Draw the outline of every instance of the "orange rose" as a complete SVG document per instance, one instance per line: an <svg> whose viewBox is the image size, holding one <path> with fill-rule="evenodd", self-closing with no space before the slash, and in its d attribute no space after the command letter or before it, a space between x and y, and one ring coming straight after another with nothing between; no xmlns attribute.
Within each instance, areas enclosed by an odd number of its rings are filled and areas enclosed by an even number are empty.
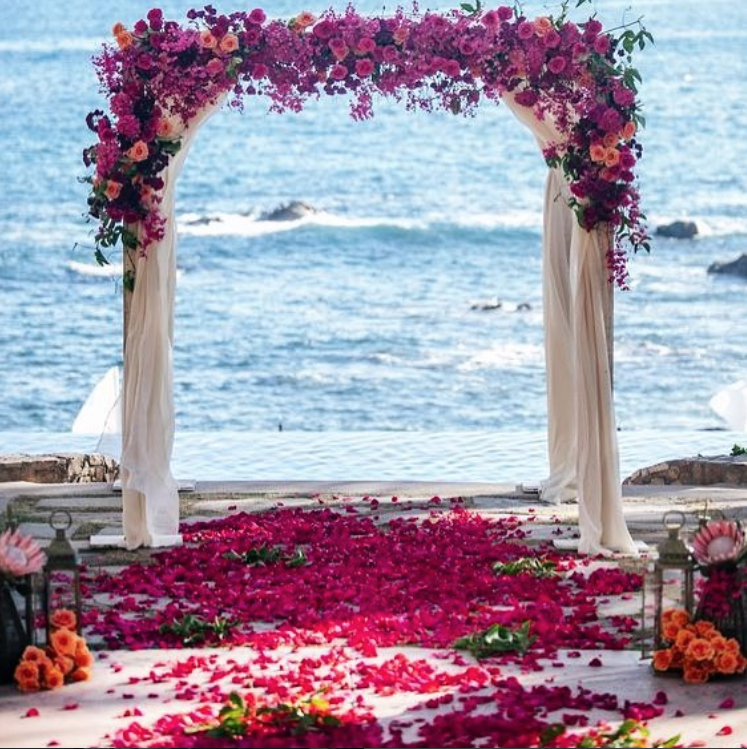
<svg viewBox="0 0 747 749"><path fill-rule="evenodd" d="M662 637L666 640L672 642L676 639L677 634L681 628L678 625L671 621L665 622L662 627Z"/></svg>
<svg viewBox="0 0 747 749"><path fill-rule="evenodd" d="M112 28L112 34L115 38L127 30L125 25L121 22L116 22Z"/></svg>
<svg viewBox="0 0 747 749"><path fill-rule="evenodd" d="M142 140L138 140L131 148L127 150L126 154L133 162L141 162L148 158L149 152L148 145Z"/></svg>
<svg viewBox="0 0 747 749"><path fill-rule="evenodd" d="M622 129L621 134L623 139L627 141L632 139L636 132L637 128L635 122L630 121L625 123Z"/></svg>
<svg viewBox="0 0 747 749"><path fill-rule="evenodd" d="M692 640L696 637L695 633L688 629L680 629L675 639L675 645L682 650L685 651L689 645Z"/></svg>
<svg viewBox="0 0 747 749"><path fill-rule="evenodd" d="M50 643L56 655L74 656L77 645L77 636L72 632L65 629L60 629L53 632L50 637Z"/></svg>
<svg viewBox="0 0 747 749"><path fill-rule="evenodd" d="M603 143L605 147L610 148L617 145L619 140L617 134L611 133L607 133L603 139Z"/></svg>
<svg viewBox="0 0 747 749"><path fill-rule="evenodd" d="M612 147L606 149L605 155L604 162L607 167L613 167L618 164L620 159L620 153L616 148Z"/></svg>
<svg viewBox="0 0 747 749"><path fill-rule="evenodd" d="M75 658L64 655L60 655L54 658L54 667L65 675L70 674L75 668L77 664L77 657Z"/></svg>
<svg viewBox="0 0 747 749"><path fill-rule="evenodd" d="M123 50L129 47L133 42L133 37L131 33L127 31L123 31L116 36L116 40L119 47Z"/></svg>
<svg viewBox="0 0 747 749"><path fill-rule="evenodd" d="M91 678L92 672L91 668L84 667L80 667L71 673L71 681L76 682L86 681Z"/></svg>
<svg viewBox="0 0 747 749"><path fill-rule="evenodd" d="M712 638L708 636L712 633L716 632L715 625L709 621L702 620L694 623L694 625L696 634L700 637L705 637L710 640Z"/></svg>
<svg viewBox="0 0 747 749"><path fill-rule="evenodd" d="M604 162L606 155L606 148L600 143L594 143L590 148L590 156L593 162Z"/></svg>
<svg viewBox="0 0 747 749"><path fill-rule="evenodd" d="M740 665L739 656L732 652L727 651L717 654L715 661L715 666L718 672L724 674L732 674L737 673Z"/></svg>
<svg viewBox="0 0 747 749"><path fill-rule="evenodd" d="M549 31L552 30L553 26L551 19L548 17L539 17L534 20L535 34L540 37L546 36Z"/></svg>
<svg viewBox="0 0 747 749"><path fill-rule="evenodd" d="M705 683L708 679L709 675L707 670L694 665L689 665L685 667L683 676L686 683L697 684Z"/></svg>
<svg viewBox="0 0 747 749"><path fill-rule="evenodd" d="M22 660L15 669L14 676L18 682L25 682L34 680L38 682L39 678L39 668L38 663Z"/></svg>
<svg viewBox="0 0 747 749"><path fill-rule="evenodd" d="M316 22L316 17L312 13L307 11L302 11L294 20L294 28L300 29L304 29Z"/></svg>
<svg viewBox="0 0 747 749"><path fill-rule="evenodd" d="M672 653L672 658L670 668L677 670L682 669L684 665L684 654L679 648L674 647L670 649Z"/></svg>
<svg viewBox="0 0 747 749"><path fill-rule="evenodd" d="M714 657L715 653L713 646L710 641L705 639L696 637L689 643L685 652L685 658L697 661L704 661L712 659Z"/></svg>
<svg viewBox="0 0 747 749"><path fill-rule="evenodd" d="M238 38L233 34L228 33L220 40L219 47L220 51L224 53L231 53L237 50L239 46Z"/></svg>
<svg viewBox="0 0 747 749"><path fill-rule="evenodd" d="M681 628L686 626L690 621L689 613L683 609L676 609L672 608L665 611L662 616L662 622L672 622Z"/></svg>
<svg viewBox="0 0 747 749"><path fill-rule="evenodd" d="M34 662L38 663L46 659L46 653L41 649L37 647L33 646L29 646L25 648L22 656L22 660L28 662Z"/></svg>
<svg viewBox="0 0 747 749"><path fill-rule="evenodd" d="M38 691L42 688L38 679L31 679L23 680L18 680L18 684L17 684L19 691L29 693Z"/></svg>
<svg viewBox="0 0 747 749"><path fill-rule="evenodd" d="M48 670L45 676L45 684L48 689L55 689L64 685L64 676L63 672L56 668L53 668Z"/></svg>
<svg viewBox="0 0 747 749"><path fill-rule="evenodd" d="M92 654L85 646L83 649L79 648L76 652L74 659L75 666L85 668L90 668L93 664L94 660Z"/></svg>
<svg viewBox="0 0 747 749"><path fill-rule="evenodd" d="M209 49L215 49L218 42L216 37L209 31L205 30L200 33L200 43L202 47Z"/></svg>
<svg viewBox="0 0 747 749"><path fill-rule="evenodd" d="M51 614L50 621L52 627L57 628L64 628L70 630L75 630L77 623L77 619L75 613L67 609L58 609Z"/></svg>
<svg viewBox="0 0 747 749"><path fill-rule="evenodd" d="M654 652L653 663L654 669L658 671L667 671L671 667L672 661L672 653L670 649L661 649Z"/></svg>

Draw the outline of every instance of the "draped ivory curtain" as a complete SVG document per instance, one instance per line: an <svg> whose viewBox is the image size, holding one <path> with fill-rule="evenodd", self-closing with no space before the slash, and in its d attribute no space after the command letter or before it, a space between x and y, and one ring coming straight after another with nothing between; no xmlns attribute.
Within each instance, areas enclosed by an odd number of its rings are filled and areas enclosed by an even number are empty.
<svg viewBox="0 0 747 749"><path fill-rule="evenodd" d="M137 257L135 269L136 280L125 336L122 441L120 468L123 496L123 523L126 548L169 546L181 543L179 532L179 505L178 488L170 469L175 426L172 361L174 300L176 280L176 226L174 205L176 182L199 127L222 104L223 98L204 109L181 132L181 147L162 174L163 181L161 212L166 219L164 238L149 247L147 257Z"/></svg>
<svg viewBox="0 0 747 749"><path fill-rule="evenodd" d="M580 539L578 552L586 554L637 553L623 516L617 440L607 336L607 315L612 313L605 299L608 282L606 260L609 238L606 229L598 228L590 232L581 227L567 201L570 196L567 183L559 169L549 169L545 191L543 241L543 303L547 380L549 477L540 486L540 497L553 504L578 498ZM547 115L540 121L531 108L517 104L512 94L506 93L503 99L512 112L534 135L541 149L564 140Z"/></svg>
<svg viewBox="0 0 747 749"><path fill-rule="evenodd" d="M543 294L547 372L549 477L541 486L541 499L554 503L579 498L580 553L636 552L623 516L615 422L605 320L607 279L606 254L608 235L604 230L584 231L567 204L568 187L559 169L549 170L544 205ZM121 464L124 509L123 518L126 547L173 545L180 542L178 489L170 470L174 433L172 354L176 253L174 202L176 181L199 126L221 105L222 99L201 112L183 133L182 146L165 171L162 210L167 221L164 239L149 248L148 258L139 258L125 349L123 438ZM517 104L510 92L502 97L513 113L532 132L541 148L563 140L548 118L538 120L532 109Z"/></svg>

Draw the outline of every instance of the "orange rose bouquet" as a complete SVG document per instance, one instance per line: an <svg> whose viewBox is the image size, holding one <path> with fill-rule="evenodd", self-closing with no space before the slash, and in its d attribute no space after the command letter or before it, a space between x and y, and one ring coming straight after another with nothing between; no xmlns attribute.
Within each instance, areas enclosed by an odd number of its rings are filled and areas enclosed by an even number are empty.
<svg viewBox="0 0 747 749"><path fill-rule="evenodd" d="M14 674L19 690L26 692L55 689L67 683L89 680L92 671L93 657L84 639L75 632L77 623L75 613L65 609L60 609L52 613L50 619L51 631L47 647L43 649L35 646L28 646L25 650Z"/></svg>
<svg viewBox="0 0 747 749"><path fill-rule="evenodd" d="M664 640L670 643L669 647L656 650L653 657L653 666L656 671L662 672L672 670L682 671L684 680L689 683L704 683L712 676L718 674L727 675L742 674L747 666L747 659L742 655L739 643L735 638L725 638L712 622L702 621L692 622L688 613L681 609L667 609L662 616L662 635Z"/></svg>

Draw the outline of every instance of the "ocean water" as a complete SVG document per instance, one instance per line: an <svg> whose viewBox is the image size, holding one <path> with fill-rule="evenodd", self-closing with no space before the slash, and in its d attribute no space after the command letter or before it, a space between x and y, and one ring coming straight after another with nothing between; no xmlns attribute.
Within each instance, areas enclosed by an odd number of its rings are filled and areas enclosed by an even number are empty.
<svg viewBox="0 0 747 749"><path fill-rule="evenodd" d="M486 105L473 117L408 112L394 103L379 100L370 122L353 123L344 100L312 101L301 115L269 115L263 101L248 102L245 112L221 111L203 127L180 179L177 202L180 228L174 369L177 432L210 434L284 431L335 432L543 433L546 426L540 251L544 165L531 137L503 106ZM714 392L747 375L747 339L744 322L746 280L706 273L711 262L732 260L747 250L747 5L724 0L704 4L690 0L604 1L595 8L607 27L641 16L657 42L638 56L648 125L642 136L645 151L639 172L644 206L652 227L679 217L697 220L702 233L694 240L655 239L652 254L631 259L631 291L616 294L615 401L620 432L665 432L698 435L726 426L707 404ZM95 381L121 360L121 292L115 276L93 269L90 230L84 219L86 199L81 152L91 141L84 116L103 102L90 60L118 19L130 25L152 6L142 0L39 2L32 6L15 1L0 30L0 147L4 158L0 208L0 451L11 451L19 434L65 434ZM306 201L318 212L290 224L265 221L262 215L292 200ZM303 9L322 10L327 4L272 1L267 14L285 18ZM182 19L192 3L171 0L160 5L168 17ZM528 15L552 11L551 4L525 2ZM380 11L381 3L360 2L361 11ZM486 312L478 307L499 300L502 308Z"/></svg>

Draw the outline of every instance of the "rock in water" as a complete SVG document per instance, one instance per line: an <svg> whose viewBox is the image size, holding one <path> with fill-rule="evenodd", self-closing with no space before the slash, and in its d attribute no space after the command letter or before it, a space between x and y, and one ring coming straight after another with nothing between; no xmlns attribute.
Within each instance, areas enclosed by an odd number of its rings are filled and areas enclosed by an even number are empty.
<svg viewBox="0 0 747 749"><path fill-rule="evenodd" d="M656 234L660 236L679 239L687 239L692 238L698 234L698 228L696 223L692 221L683 221L680 220L657 227Z"/></svg>
<svg viewBox="0 0 747 749"><path fill-rule="evenodd" d="M316 209L312 206L302 201L292 201L282 205L263 215L261 218L266 221L291 221L300 219L308 215L316 213Z"/></svg>
<svg viewBox="0 0 747 749"><path fill-rule="evenodd" d="M747 279L747 254L742 254L740 257L733 261L721 263L717 262L712 263L708 268L708 273L728 274L740 276Z"/></svg>

